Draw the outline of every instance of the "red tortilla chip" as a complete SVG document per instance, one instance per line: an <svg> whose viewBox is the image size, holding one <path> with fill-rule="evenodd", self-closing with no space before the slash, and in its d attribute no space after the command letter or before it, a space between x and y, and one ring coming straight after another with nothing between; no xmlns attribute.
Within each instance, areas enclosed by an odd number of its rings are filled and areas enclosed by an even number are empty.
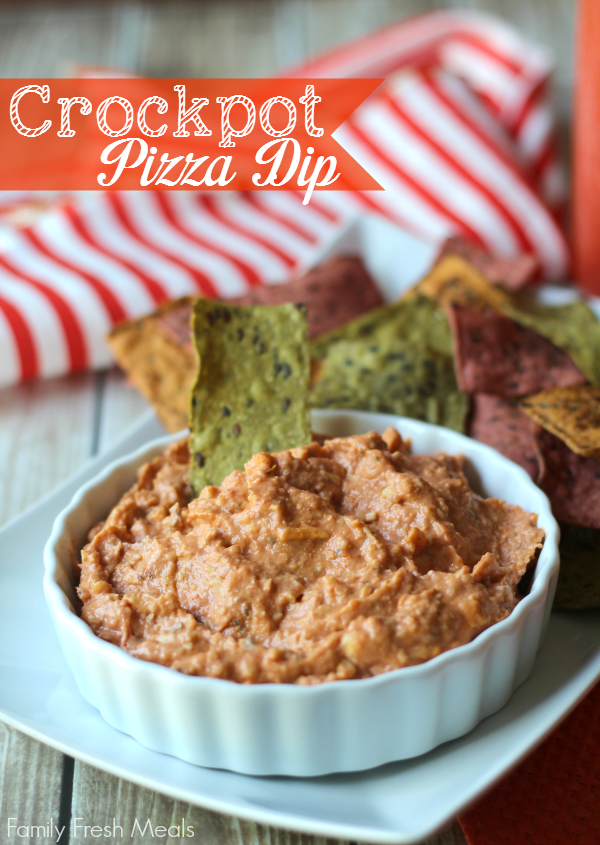
<svg viewBox="0 0 600 845"><path fill-rule="evenodd" d="M516 405L503 398L488 394L478 394L472 397L473 407L468 433L475 439L492 447L525 469L535 482L540 474L540 459L536 436L541 429Z"/></svg>
<svg viewBox="0 0 600 845"><path fill-rule="evenodd" d="M509 398L518 398L552 387L568 387L584 383L588 380L565 352L534 331L520 326L514 321L490 309L483 310L462 306L448 306L447 311L453 333L456 375L460 389L467 393L487 393Z"/></svg>
<svg viewBox="0 0 600 845"><path fill-rule="evenodd" d="M533 280L539 268L539 263L535 256L528 253L515 258L495 258L481 248L459 237L454 237L446 240L441 249L437 261L448 255L458 255L467 260L483 273L489 281L512 291L520 290Z"/></svg>
<svg viewBox="0 0 600 845"><path fill-rule="evenodd" d="M537 483L550 499L554 516L560 521L572 525L590 528L600 528L600 461L596 458L580 456L571 451L564 442L547 431L540 428L536 436L540 457L540 475Z"/></svg>
<svg viewBox="0 0 600 845"><path fill-rule="evenodd" d="M309 340L339 327L365 312L383 304L383 298L359 257L336 257L313 269L300 278L285 284L269 285L252 289L242 296L227 300L231 305L278 305L290 302L303 304L307 306ZM174 343L192 349L190 327L192 302L184 302L180 308L171 310L158 318L158 326Z"/></svg>

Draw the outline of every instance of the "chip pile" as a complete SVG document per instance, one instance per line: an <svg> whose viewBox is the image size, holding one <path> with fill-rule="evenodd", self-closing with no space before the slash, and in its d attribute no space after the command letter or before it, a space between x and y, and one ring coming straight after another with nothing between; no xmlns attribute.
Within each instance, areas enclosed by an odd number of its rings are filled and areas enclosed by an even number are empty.
<svg viewBox="0 0 600 845"><path fill-rule="evenodd" d="M562 531L561 554L566 558L554 607L572 609L600 606L600 323L584 301L550 308L518 295L498 296L498 290L473 269L463 275L456 261L457 274L449 281L450 272L440 264L416 287L445 305L453 335L455 369L459 388L472 398L468 434L493 447L523 467L548 496Z"/></svg>
<svg viewBox="0 0 600 845"><path fill-rule="evenodd" d="M129 378L154 407L160 419L169 431L177 432L189 425L189 395L196 376L196 362L191 333L191 319L195 297L184 297L164 304L155 311L141 318L121 323L108 335L108 342L117 361ZM359 257L351 256L337 256L324 262L300 277L285 283L258 286L250 289L241 296L228 301L230 305L278 305L286 303L302 303L307 306L309 339L330 331L367 311L383 304L381 294Z"/></svg>
<svg viewBox="0 0 600 845"><path fill-rule="evenodd" d="M354 409L408 416L468 433L521 465L548 496L561 527L563 565L555 606L568 609L600 607L600 323L585 301L552 307L534 302L525 289L537 269L530 255L516 260L495 260L471 245L454 238L445 244L434 267L402 300L382 307L380 294L358 258L335 258L290 284L258 288L227 304L188 299L166 305L153 315L117 328L109 339L118 359L154 404L171 431L186 425L188 385L196 378L192 394L192 484L197 494L206 485L216 485L258 451L279 451L311 441L309 406ZM308 304L308 332L305 310L293 304L279 305L289 299ZM193 346L188 322L193 309Z"/></svg>

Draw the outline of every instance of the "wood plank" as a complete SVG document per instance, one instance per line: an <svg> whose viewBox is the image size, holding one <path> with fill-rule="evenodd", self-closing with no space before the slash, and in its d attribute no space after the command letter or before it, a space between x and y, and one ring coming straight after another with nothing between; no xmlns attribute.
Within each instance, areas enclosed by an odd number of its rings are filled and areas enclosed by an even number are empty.
<svg viewBox="0 0 600 845"><path fill-rule="evenodd" d="M9 832L9 818L15 826L47 825L52 821L58 825L60 814L61 785L63 773L63 755L7 726L0 722L0 841L12 845L19 843L56 843L56 836L35 835L32 831L23 836L14 829Z"/></svg>
<svg viewBox="0 0 600 845"><path fill-rule="evenodd" d="M276 68L283 57L277 55L274 32L275 16L275 0L255 0L251 2L237 2L233 0L206 0L197 4L174 2L152 5L145 26L145 40L141 52L140 71L146 75L164 77L226 77L269 76Z"/></svg>
<svg viewBox="0 0 600 845"><path fill-rule="evenodd" d="M307 28L307 54L311 56L326 51L416 13L420 13L442 5L434 0L402 0L392 3L387 0L370 0L369 4L358 0L306 0Z"/></svg>
<svg viewBox="0 0 600 845"><path fill-rule="evenodd" d="M47 4L12 2L2 4L0 11L0 75L4 77L52 77L70 75L75 64L115 66L118 59L124 69L129 69L131 56L137 63L137 52L132 44L124 46L119 25L124 16L118 14L113 4ZM126 27L132 39L131 27Z"/></svg>
<svg viewBox="0 0 600 845"><path fill-rule="evenodd" d="M423 845L469 845L460 826L456 820L450 827L438 835L428 839L421 844Z"/></svg>
<svg viewBox="0 0 600 845"><path fill-rule="evenodd" d="M2 390L0 405L0 465L3 469L0 491L0 525L21 512L75 471L90 454L96 401L96 375L84 373L66 378L32 382Z"/></svg>
<svg viewBox="0 0 600 845"><path fill-rule="evenodd" d="M0 490L0 524L16 515L74 472L90 454L97 398L97 377L91 373L64 378L31 383L4 390L0 404L0 464L4 468ZM9 818L17 818L22 825L48 824L51 818L58 823L61 807L61 787L65 764L62 754L0 723L0 841L13 843L54 842L56 837L18 836L15 830L9 836L7 826Z"/></svg>
<svg viewBox="0 0 600 845"><path fill-rule="evenodd" d="M173 825L181 827L184 818L186 827L191 826L194 833L194 840L202 845L349 845L345 842L286 832L211 812L149 791L76 762L72 813L74 830L75 819L84 819L77 824L111 826L116 823L122 827L124 837L134 845L143 845L150 837L150 824L153 830L160 825L168 828ZM83 845L91 845L95 841L89 831L85 833L80 827L80 836L72 835L72 840ZM177 845L181 840L173 828L171 834L160 840L167 845ZM145 837L142 832L147 824Z"/></svg>

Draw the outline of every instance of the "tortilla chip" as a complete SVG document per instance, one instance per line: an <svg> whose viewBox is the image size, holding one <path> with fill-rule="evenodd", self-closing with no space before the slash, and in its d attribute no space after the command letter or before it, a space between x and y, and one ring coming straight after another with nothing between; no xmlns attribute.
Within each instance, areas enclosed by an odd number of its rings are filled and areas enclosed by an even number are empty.
<svg viewBox="0 0 600 845"><path fill-rule="evenodd" d="M533 330L567 352L576 365L595 386L600 387L600 323L592 310L585 302L581 301L562 306L546 306L536 303L519 301L511 303L507 301L502 309L504 314L523 326Z"/></svg>
<svg viewBox="0 0 600 845"><path fill-rule="evenodd" d="M425 297L416 296L366 314L341 329L318 340L311 346L311 355L319 359L309 400L313 407L330 407L381 412L403 415L464 431L468 400L457 388L453 365L451 338L448 323L443 312Z"/></svg>
<svg viewBox="0 0 600 845"><path fill-rule="evenodd" d="M442 311L425 296L416 295L388 305L374 309L313 341L310 346L311 358L318 360L324 358L332 346L341 341L366 340L382 333L391 337L400 338L408 343L425 344L445 355L453 355L452 340L447 319Z"/></svg>
<svg viewBox="0 0 600 845"><path fill-rule="evenodd" d="M275 306L231 306L198 299L194 306L192 325L199 366L198 376L192 391L190 450L192 457L190 480L197 494L207 485L220 485L225 477L235 470L243 470L244 464L258 452L277 452L311 442L310 416L307 402L309 371L306 313L304 307L290 304Z"/></svg>
<svg viewBox="0 0 600 845"><path fill-rule="evenodd" d="M311 360L318 361L325 358L332 346L341 341L348 341L366 339L374 335L379 328L390 324L394 317L401 312L400 302L375 309L349 322L343 326L327 333L312 341L310 345Z"/></svg>
<svg viewBox="0 0 600 845"><path fill-rule="evenodd" d="M108 336L107 340L117 362L135 385L154 407L161 421L168 431L176 432L187 427L189 414L189 394L196 375L197 362L192 346L177 343L161 330L161 321L166 319L180 321L180 314L186 314L188 336L190 318L193 299L188 297L163 304L154 314L120 324Z"/></svg>
<svg viewBox="0 0 600 845"><path fill-rule="evenodd" d="M468 432L471 437L494 448L527 471L536 483L541 471L540 462L541 458L537 442L538 426L520 410L519 406L504 398L488 394L477 394L472 399L472 411Z"/></svg>
<svg viewBox="0 0 600 845"><path fill-rule="evenodd" d="M271 285L255 288L237 299L229 300L232 304L255 305L276 305L288 302L305 304L307 309L309 339L313 339L342 325L371 309L381 306L383 302L382 296L371 277L367 272L361 259L357 257L335 257L310 270L303 276L286 284Z"/></svg>
<svg viewBox="0 0 600 845"><path fill-rule="evenodd" d="M553 609L570 610L580 610L600 607L600 530L567 525L561 525L560 556L560 569Z"/></svg>
<svg viewBox="0 0 600 845"><path fill-rule="evenodd" d="M535 276L539 268L539 261L533 254L523 254L513 258L498 258L491 255L480 247L460 237L451 237L446 240L438 255L437 262L449 255L460 256L479 270L491 283L512 291L520 290L529 284Z"/></svg>
<svg viewBox="0 0 600 845"><path fill-rule="evenodd" d="M593 528L600 528L600 461L594 458L577 455L569 449L565 443L544 429L539 429L536 438L540 456L540 473L537 483L546 494L551 502L553 513L557 520L572 525Z"/></svg>
<svg viewBox="0 0 600 845"><path fill-rule="evenodd" d="M541 392L522 400L521 407L533 420L559 438L575 453L582 456L600 458L600 389L587 384L568 387L559 387Z"/></svg>
<svg viewBox="0 0 600 845"><path fill-rule="evenodd" d="M436 263L432 270L413 288L408 291L409 296L419 293L430 298L441 306L446 306L451 304L475 307L490 307L501 310L505 303L510 302L509 296L497 286L492 285L484 275L473 265L460 256L454 255L448 255Z"/></svg>
<svg viewBox="0 0 600 845"><path fill-rule="evenodd" d="M447 311L453 334L456 372L459 387L463 392L493 394L509 398L518 398L550 387L575 385L586 382L586 377L575 365L566 353L535 332L520 326L511 319L489 309L484 310L460 306L449 306Z"/></svg>

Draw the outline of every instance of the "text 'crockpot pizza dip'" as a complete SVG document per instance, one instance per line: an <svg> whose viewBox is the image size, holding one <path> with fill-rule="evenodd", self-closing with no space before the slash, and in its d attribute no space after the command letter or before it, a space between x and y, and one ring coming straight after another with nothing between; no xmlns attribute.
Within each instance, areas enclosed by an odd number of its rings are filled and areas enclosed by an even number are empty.
<svg viewBox="0 0 600 845"><path fill-rule="evenodd" d="M262 451L226 477L220 487L207 485L195 499L188 482L190 458L186 442L177 444L140 469L138 481L112 510L106 521L93 528L82 554L79 594L83 604L82 617L97 635L136 656L189 674L222 678L243 683L276 682L310 684L339 679L363 678L422 662L468 642L485 629L508 616L519 600L518 582L535 563L545 535L534 515L495 499L484 499L470 489L459 457L445 454L413 455L396 431L390 428L381 436L376 433L334 439L271 454Z"/></svg>

